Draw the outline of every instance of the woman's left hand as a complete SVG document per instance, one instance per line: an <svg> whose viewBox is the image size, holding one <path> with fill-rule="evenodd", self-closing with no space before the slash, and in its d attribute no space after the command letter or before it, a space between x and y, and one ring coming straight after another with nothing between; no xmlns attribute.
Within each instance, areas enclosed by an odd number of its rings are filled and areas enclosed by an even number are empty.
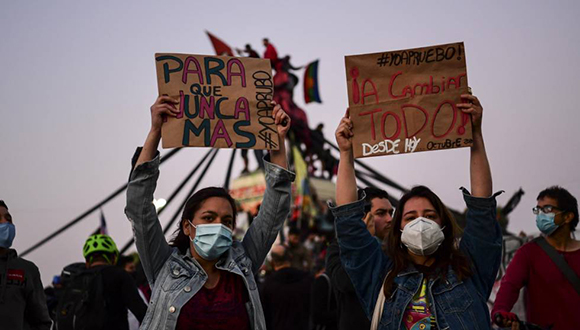
<svg viewBox="0 0 580 330"><path fill-rule="evenodd" d="M272 101L274 108L272 113L272 117L274 118L277 131L280 138L282 144L290 128L291 120L288 114L284 110L281 106L274 101Z"/></svg>
<svg viewBox="0 0 580 330"><path fill-rule="evenodd" d="M472 127L474 131L480 131L482 124L482 118L483 108L479 100L476 96L468 94L462 94L461 97L463 102L467 101L467 103L460 103L456 105L463 113L470 114L471 118Z"/></svg>

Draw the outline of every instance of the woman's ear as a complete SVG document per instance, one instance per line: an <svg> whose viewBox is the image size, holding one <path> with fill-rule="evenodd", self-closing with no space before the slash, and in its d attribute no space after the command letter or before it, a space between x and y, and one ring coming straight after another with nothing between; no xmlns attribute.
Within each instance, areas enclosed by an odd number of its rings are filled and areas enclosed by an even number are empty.
<svg viewBox="0 0 580 330"><path fill-rule="evenodd" d="M190 234L191 225L190 224L188 220L184 219L182 221L182 228L185 235L189 236Z"/></svg>

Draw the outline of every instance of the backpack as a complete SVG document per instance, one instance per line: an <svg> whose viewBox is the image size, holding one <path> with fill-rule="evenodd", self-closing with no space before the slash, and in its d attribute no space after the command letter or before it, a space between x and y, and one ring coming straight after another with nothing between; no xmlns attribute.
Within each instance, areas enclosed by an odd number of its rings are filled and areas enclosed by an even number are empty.
<svg viewBox="0 0 580 330"><path fill-rule="evenodd" d="M102 270L106 267L95 267L74 272L71 276L58 303L56 313L55 330L102 330L104 327L104 321L106 314L106 302L104 296Z"/></svg>

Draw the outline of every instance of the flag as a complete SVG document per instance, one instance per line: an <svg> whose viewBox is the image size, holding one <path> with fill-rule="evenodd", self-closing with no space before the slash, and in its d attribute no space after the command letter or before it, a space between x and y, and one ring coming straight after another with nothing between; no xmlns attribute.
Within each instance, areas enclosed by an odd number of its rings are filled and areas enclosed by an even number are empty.
<svg viewBox="0 0 580 330"><path fill-rule="evenodd" d="M309 183L307 165L303 158L299 149L293 145L292 150L294 162L294 168L296 175L295 181L296 183L296 194L294 206L294 211L292 217L295 220L299 219L303 214L308 214L312 217L316 215L316 211L312 202L311 193Z"/></svg>
<svg viewBox="0 0 580 330"><path fill-rule="evenodd" d="M102 208L100 211L100 224L99 233L103 235L108 235L107 225L106 222Z"/></svg>
<svg viewBox="0 0 580 330"><path fill-rule="evenodd" d="M514 210L519 203L521 199L521 198L524 194L524 192L522 188L520 188L510 199L503 208L502 211L503 211L503 215L506 216Z"/></svg>
<svg viewBox="0 0 580 330"><path fill-rule="evenodd" d="M304 76L304 95L305 103L315 102L322 103L319 93L318 82L318 60L317 60L307 65Z"/></svg>
<svg viewBox="0 0 580 330"><path fill-rule="evenodd" d="M216 54L217 55L221 55L234 56L234 54L231 48L225 43L210 33L210 32L206 31L207 34L215 50Z"/></svg>

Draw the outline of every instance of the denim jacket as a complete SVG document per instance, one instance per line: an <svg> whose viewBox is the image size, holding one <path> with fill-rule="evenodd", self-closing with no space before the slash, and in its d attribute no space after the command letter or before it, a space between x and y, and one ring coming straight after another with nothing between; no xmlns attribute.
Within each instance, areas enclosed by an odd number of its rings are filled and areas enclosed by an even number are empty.
<svg viewBox="0 0 580 330"><path fill-rule="evenodd" d="M467 208L467 224L462 237L459 248L470 260L472 264L473 275L463 281L459 280L454 271L450 267L445 278L437 276L427 281L427 291L429 308L436 318L438 329L457 329L474 330L491 328L489 312L487 302L500 265L502 242L501 230L496 219L496 203L495 198L499 192L488 198L478 198L471 196L467 190L462 187ZM368 317L372 318L375 305L385 277L393 266L393 262L381 249L380 243L371 236L363 222L364 199L331 209L336 217L336 227L342 263L352 281L362 306ZM404 312L423 281L423 274L412 266L395 276L394 284L396 287L391 296L386 299L380 322L379 329L386 330L395 330L404 329L403 320Z"/></svg>
<svg viewBox="0 0 580 330"><path fill-rule="evenodd" d="M127 204L125 212L132 225L137 248L144 270L152 289L152 294L147 313L140 329L175 329L181 308L201 289L208 277L198 262L193 258L189 248L186 255L181 254L177 248L169 246L164 236L152 201L159 173L159 153L155 158L134 168L131 174L127 194ZM216 264L216 268L236 274L242 277L249 294L249 301L246 305L252 329L266 329L264 316L254 275L261 266L290 210L290 188L295 174L265 160L266 189L260 211L247 232L242 242L234 241L230 249L222 255ZM133 159L134 165L141 150L139 147Z"/></svg>

